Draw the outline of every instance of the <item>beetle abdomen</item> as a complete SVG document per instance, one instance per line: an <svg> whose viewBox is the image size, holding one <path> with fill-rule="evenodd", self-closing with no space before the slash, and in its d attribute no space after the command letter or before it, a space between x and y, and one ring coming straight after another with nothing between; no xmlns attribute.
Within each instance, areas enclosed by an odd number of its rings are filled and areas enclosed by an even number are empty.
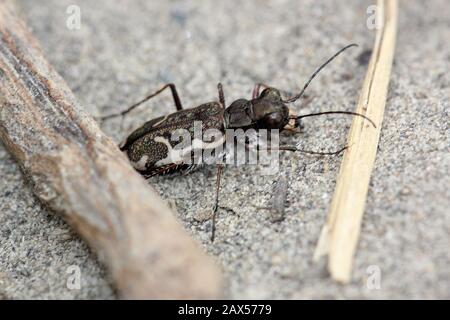
<svg viewBox="0 0 450 320"><path fill-rule="evenodd" d="M194 122L200 122L202 132L208 129L216 129L223 133L223 110L220 104L216 102L211 102L192 109L184 110L151 120L147 122L142 126L134 131L126 140L120 150L126 152L131 163L136 170L147 176L171 173L177 171L183 171L191 169L196 164L194 154L198 155L195 149L212 148L224 143L224 136L222 141L217 141L206 143L194 140ZM190 139L197 143L190 143L181 139L172 139L172 135L179 130L185 130L184 132ZM177 145L183 142L183 148Z"/></svg>

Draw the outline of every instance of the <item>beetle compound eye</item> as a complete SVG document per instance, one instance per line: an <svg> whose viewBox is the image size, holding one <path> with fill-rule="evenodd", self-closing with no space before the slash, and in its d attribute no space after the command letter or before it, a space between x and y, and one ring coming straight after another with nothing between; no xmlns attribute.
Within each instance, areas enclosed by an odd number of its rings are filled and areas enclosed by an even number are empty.
<svg viewBox="0 0 450 320"><path fill-rule="evenodd" d="M274 112L265 116L263 120L264 124L264 127L268 129L276 129L282 127L284 124L283 117L282 113L278 112Z"/></svg>

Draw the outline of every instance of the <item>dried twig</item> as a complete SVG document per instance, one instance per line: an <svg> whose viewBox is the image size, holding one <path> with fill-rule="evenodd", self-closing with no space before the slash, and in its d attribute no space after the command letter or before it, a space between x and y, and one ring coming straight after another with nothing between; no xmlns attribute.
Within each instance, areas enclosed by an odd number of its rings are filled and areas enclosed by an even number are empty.
<svg viewBox="0 0 450 320"><path fill-rule="evenodd" d="M35 194L48 206L65 217L68 222L81 234L108 265L119 292L123 298L216 298L220 293L220 276L217 268L179 225L171 212L148 184L131 167L126 158L111 140L103 134L94 120L77 104L73 95L63 80L45 60L37 43L8 0L0 0L0 138L17 161L25 175L31 181Z"/></svg>
<svg viewBox="0 0 450 320"><path fill-rule="evenodd" d="M397 0L378 0L378 19L381 19L381 26L378 30L372 55L356 111L363 114L373 120L378 125L376 129L359 117L354 117L348 140L349 149L345 152L327 222L323 229L316 249L315 260L327 253L329 254L328 269L335 280L346 283L351 279L352 262L360 231L360 227L365 205L369 182L375 159L382 123L395 47L397 19Z"/></svg>

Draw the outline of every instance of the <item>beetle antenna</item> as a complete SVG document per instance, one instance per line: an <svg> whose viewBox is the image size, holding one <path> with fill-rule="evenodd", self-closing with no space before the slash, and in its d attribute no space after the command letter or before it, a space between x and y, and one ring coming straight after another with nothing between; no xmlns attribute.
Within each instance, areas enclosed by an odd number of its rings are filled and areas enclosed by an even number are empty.
<svg viewBox="0 0 450 320"><path fill-rule="evenodd" d="M330 58L324 63L314 72L306 83L301 92L298 94L285 100L282 101L285 103L289 103L294 102L302 97L305 91L311 82L320 71L340 54L344 51L351 47L356 47L359 45L355 44L351 44L341 49Z"/></svg>
<svg viewBox="0 0 450 320"><path fill-rule="evenodd" d="M367 120L376 128L376 126L374 122L371 119L364 115L359 113L348 111L325 111L327 112L323 112L308 114L304 115L295 117L291 117L291 119L294 119L299 120L302 118L315 116L331 114L344 114L348 115L359 116Z"/></svg>

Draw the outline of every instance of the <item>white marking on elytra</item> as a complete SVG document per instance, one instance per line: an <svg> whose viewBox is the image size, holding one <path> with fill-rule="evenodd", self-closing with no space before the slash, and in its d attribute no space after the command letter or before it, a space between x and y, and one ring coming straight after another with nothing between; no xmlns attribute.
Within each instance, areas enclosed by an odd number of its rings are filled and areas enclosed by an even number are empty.
<svg viewBox="0 0 450 320"><path fill-rule="evenodd" d="M132 166L136 169L140 171L142 171L146 170L146 165L149 158L148 155L144 155L136 162L130 161Z"/></svg>
<svg viewBox="0 0 450 320"><path fill-rule="evenodd" d="M209 142L205 142L201 140L197 139L193 139L191 146L184 148L178 149L174 149L170 143L166 138L160 136L154 138L154 141L165 144L168 150L167 155L165 158L158 161L155 164L157 167L169 164L176 164L191 163L191 154L192 150L209 149L213 149L223 144L225 140L225 135L222 135L222 137L216 141ZM195 163L199 165L202 161L201 157L200 159L193 159L198 162Z"/></svg>

